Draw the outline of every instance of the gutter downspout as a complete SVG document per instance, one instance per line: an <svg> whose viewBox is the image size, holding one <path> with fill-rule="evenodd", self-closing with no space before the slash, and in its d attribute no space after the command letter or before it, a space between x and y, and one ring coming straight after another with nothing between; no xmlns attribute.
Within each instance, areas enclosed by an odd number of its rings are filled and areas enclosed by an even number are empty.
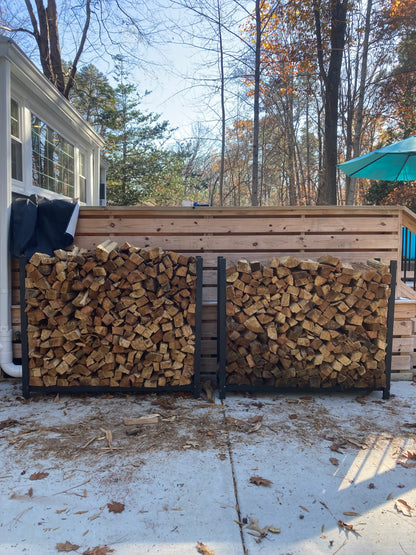
<svg viewBox="0 0 416 555"><path fill-rule="evenodd" d="M11 258L9 252L9 234L12 196L11 191L11 152L10 123L11 119L10 108L10 62L5 58L0 58L0 188L0 210L5 213L0 216L0 367L7 375L17 378L22 377L22 366L13 364L12 339L11 312Z"/></svg>

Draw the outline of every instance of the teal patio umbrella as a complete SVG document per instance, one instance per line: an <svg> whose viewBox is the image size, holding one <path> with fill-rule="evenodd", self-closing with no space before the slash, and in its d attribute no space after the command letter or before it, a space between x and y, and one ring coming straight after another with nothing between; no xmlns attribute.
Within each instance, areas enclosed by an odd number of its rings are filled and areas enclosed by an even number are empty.
<svg viewBox="0 0 416 555"><path fill-rule="evenodd" d="M351 177L390 181L411 181L416 180L416 136L411 136L403 140L337 165L346 175Z"/></svg>

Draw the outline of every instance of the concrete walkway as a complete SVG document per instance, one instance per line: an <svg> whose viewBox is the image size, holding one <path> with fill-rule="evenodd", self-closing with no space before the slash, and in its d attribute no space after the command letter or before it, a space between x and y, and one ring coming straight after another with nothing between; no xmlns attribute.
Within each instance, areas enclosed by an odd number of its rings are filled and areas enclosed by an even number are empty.
<svg viewBox="0 0 416 555"><path fill-rule="evenodd" d="M23 554L44 555L61 551L99 555L188 554L244 555L331 554L414 554L416 539L416 385L409 383L392 383L392 399L383 402L381 391L362 396L356 394L306 395L301 393L249 396L231 395L222 403L211 404L181 396L36 397L25 402L18 382L2 381L0 387L0 554ZM152 424L126 420L151 415Z"/></svg>

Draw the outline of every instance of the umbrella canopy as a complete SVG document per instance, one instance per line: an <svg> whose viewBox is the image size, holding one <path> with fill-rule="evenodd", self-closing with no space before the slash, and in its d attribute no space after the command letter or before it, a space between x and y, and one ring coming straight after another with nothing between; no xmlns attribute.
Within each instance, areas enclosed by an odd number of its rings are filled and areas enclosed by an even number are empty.
<svg viewBox="0 0 416 555"><path fill-rule="evenodd" d="M416 180L416 136L411 136L403 140L340 164L338 166L347 176L361 178L390 181L411 181Z"/></svg>

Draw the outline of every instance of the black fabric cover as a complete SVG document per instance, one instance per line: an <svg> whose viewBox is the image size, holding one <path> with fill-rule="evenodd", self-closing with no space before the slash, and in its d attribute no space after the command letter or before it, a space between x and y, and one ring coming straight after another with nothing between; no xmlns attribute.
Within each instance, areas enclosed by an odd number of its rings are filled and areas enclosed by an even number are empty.
<svg viewBox="0 0 416 555"><path fill-rule="evenodd" d="M70 220L76 204L72 202L60 199L50 200L38 195L32 195L28 198L20 198L13 200L11 213L10 248L12 256L18 257L23 253L28 259L36 252L52 255L54 250L67 247L73 242L73 236L66 232Z"/></svg>

